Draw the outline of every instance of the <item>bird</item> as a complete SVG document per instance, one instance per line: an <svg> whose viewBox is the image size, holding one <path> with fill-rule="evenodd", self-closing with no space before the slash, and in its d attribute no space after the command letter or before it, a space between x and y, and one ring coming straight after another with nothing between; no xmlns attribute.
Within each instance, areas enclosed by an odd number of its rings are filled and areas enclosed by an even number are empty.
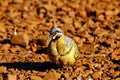
<svg viewBox="0 0 120 80"><path fill-rule="evenodd" d="M79 59L80 55L78 47L76 43L69 37L65 35L64 34L62 30L60 29L62 28L58 28L55 22L55 18L54 17L53 26L51 30L50 29L50 34L47 39L50 39L50 41L47 48L47 52L49 56L49 58L50 58L52 62L61 67L65 66L69 66L74 64L76 61L77 60Z"/></svg>

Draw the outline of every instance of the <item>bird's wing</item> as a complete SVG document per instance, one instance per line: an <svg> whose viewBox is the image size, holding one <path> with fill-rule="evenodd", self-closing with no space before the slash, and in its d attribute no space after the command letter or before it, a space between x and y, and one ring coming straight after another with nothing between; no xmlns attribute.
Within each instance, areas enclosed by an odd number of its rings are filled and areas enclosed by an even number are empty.
<svg viewBox="0 0 120 80"><path fill-rule="evenodd" d="M60 56L65 56L63 55L70 54L68 53L72 50L74 43L73 45L73 40L70 38L66 36L65 35L64 41L65 39L65 44L64 44L62 49L63 49L62 53L60 53L59 52Z"/></svg>
<svg viewBox="0 0 120 80"><path fill-rule="evenodd" d="M78 59L79 57L80 56L78 47L74 41L70 38L66 36L65 37L65 41L64 50L64 54L63 55L69 54L70 52L70 51L74 50L76 52L72 53L74 55L75 59Z"/></svg>

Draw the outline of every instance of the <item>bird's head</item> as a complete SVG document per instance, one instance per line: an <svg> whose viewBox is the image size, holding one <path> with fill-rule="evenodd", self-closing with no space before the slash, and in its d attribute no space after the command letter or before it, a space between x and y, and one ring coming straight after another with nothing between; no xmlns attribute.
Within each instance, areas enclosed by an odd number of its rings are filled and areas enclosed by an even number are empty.
<svg viewBox="0 0 120 80"><path fill-rule="evenodd" d="M63 36L62 30L59 28L52 28L50 32L50 36L49 34L48 39L57 40L61 37Z"/></svg>
<svg viewBox="0 0 120 80"><path fill-rule="evenodd" d="M50 32L50 36L49 34L48 39L57 40L64 35L63 34L63 33L61 29L57 27L55 19L54 15L53 17L52 15L53 19L53 26Z"/></svg>

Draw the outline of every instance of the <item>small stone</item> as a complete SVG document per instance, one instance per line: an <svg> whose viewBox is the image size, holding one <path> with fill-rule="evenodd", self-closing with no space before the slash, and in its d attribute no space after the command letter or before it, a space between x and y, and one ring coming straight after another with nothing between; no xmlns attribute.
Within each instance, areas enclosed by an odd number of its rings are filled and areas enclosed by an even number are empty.
<svg viewBox="0 0 120 80"><path fill-rule="evenodd" d="M13 0L13 2L18 3L23 3L23 0Z"/></svg>
<svg viewBox="0 0 120 80"><path fill-rule="evenodd" d="M119 54L120 50L120 49L116 49L112 54L111 57L112 55L112 60L120 60L120 52Z"/></svg>
<svg viewBox="0 0 120 80"><path fill-rule="evenodd" d="M60 78L60 74L58 73L54 70L50 70L45 76L43 79L44 80L58 80Z"/></svg>
<svg viewBox="0 0 120 80"><path fill-rule="evenodd" d="M107 15L114 15L114 12L110 10L109 10L104 13Z"/></svg>
<svg viewBox="0 0 120 80"><path fill-rule="evenodd" d="M0 80L3 80L2 74L0 74Z"/></svg>
<svg viewBox="0 0 120 80"><path fill-rule="evenodd" d="M6 29L4 23L0 22L0 32L6 32Z"/></svg>
<svg viewBox="0 0 120 80"><path fill-rule="evenodd" d="M19 76L19 80L24 80L24 75L20 74Z"/></svg>
<svg viewBox="0 0 120 80"><path fill-rule="evenodd" d="M80 12L80 16L82 16L84 18L88 17L87 16L87 12L83 10L83 11Z"/></svg>
<svg viewBox="0 0 120 80"><path fill-rule="evenodd" d="M98 16L98 19L102 21L106 20L105 19L105 16L102 14Z"/></svg>
<svg viewBox="0 0 120 80"><path fill-rule="evenodd" d="M99 71L97 71L92 74L92 75L94 79L99 79L97 78L101 77L101 75Z"/></svg>
<svg viewBox="0 0 120 80"><path fill-rule="evenodd" d="M89 43L93 43L94 39L94 37L89 35L87 37L87 42Z"/></svg>
<svg viewBox="0 0 120 80"><path fill-rule="evenodd" d="M23 46L28 46L29 44L29 36L25 33L17 33L19 34L15 35L11 38L11 43L13 44L17 44Z"/></svg>
<svg viewBox="0 0 120 80"><path fill-rule="evenodd" d="M115 80L120 80L120 78L116 78Z"/></svg>
<svg viewBox="0 0 120 80"><path fill-rule="evenodd" d="M72 38L74 39L73 40L77 43L81 42L80 41L80 38L76 36Z"/></svg>
<svg viewBox="0 0 120 80"><path fill-rule="evenodd" d="M70 25L74 22L73 21L70 17L65 16L63 19L63 20L66 25Z"/></svg>
<svg viewBox="0 0 120 80"><path fill-rule="evenodd" d="M7 68L3 66L0 66L0 73L4 73L7 72Z"/></svg>
<svg viewBox="0 0 120 80"><path fill-rule="evenodd" d="M30 76L31 80L42 80L42 78L38 76L31 76L31 78Z"/></svg>
<svg viewBox="0 0 120 80"><path fill-rule="evenodd" d="M8 78L8 80L17 80L17 79L16 75L10 75L9 73Z"/></svg>

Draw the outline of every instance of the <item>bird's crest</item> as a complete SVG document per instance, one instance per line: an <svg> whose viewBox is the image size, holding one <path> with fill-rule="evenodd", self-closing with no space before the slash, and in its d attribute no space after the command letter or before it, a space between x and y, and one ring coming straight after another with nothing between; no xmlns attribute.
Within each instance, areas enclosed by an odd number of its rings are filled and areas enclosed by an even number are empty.
<svg viewBox="0 0 120 80"><path fill-rule="evenodd" d="M52 33L56 32L62 33L62 30L61 29L57 27L56 22L55 16L54 15L50 15L48 16L53 18L53 25L50 31L50 34L54 34Z"/></svg>
<svg viewBox="0 0 120 80"><path fill-rule="evenodd" d="M51 16L53 17L53 27L51 28L57 28L55 16Z"/></svg>

